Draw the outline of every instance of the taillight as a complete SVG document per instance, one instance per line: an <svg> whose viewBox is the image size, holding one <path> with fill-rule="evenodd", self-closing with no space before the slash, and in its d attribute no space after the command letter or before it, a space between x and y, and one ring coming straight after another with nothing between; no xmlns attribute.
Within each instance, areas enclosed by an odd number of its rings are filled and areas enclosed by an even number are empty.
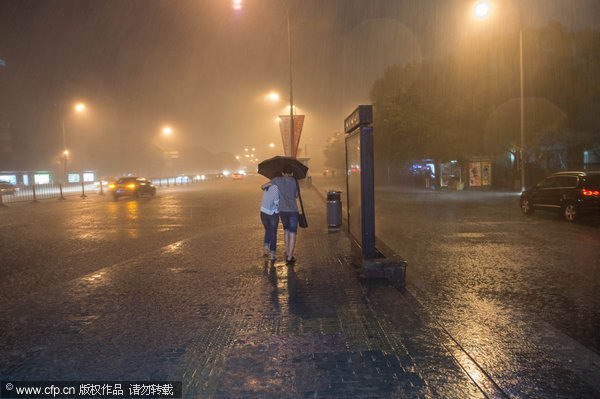
<svg viewBox="0 0 600 399"><path fill-rule="evenodd" d="M596 190L589 190L583 189L582 192L583 195L588 197L591 196L600 196L600 191Z"/></svg>

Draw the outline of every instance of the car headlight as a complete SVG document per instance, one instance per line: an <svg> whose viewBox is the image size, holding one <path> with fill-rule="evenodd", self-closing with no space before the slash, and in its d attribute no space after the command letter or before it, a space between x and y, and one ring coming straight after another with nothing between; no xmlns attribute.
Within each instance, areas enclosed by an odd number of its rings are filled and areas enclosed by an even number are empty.
<svg viewBox="0 0 600 399"><path fill-rule="evenodd" d="M135 184L130 184L126 187L133 188L137 187L136 186Z"/></svg>

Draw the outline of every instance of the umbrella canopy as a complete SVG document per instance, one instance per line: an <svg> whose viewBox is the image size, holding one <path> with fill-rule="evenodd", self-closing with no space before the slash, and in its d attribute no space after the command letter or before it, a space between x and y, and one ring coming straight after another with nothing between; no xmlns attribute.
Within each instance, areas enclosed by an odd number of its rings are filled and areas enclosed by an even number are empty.
<svg viewBox="0 0 600 399"><path fill-rule="evenodd" d="M262 161L258 166L258 173L270 179L274 178L277 174L282 172L284 166L289 165L292 169L294 178L299 179L305 178L308 170L308 167L303 164L295 158L280 156L275 156L275 157Z"/></svg>

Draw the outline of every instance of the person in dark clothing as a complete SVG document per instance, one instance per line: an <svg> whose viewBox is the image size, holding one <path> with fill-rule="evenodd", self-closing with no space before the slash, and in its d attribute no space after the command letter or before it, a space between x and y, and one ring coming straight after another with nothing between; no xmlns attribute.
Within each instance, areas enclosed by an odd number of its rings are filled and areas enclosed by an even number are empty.
<svg viewBox="0 0 600 399"><path fill-rule="evenodd" d="M296 260L293 254L295 248L299 213L296 199L298 198L298 188L296 180L293 176L293 169L287 165L283 168L281 177L276 177L262 187L272 184L277 185L279 192L279 214L284 230L284 240L286 248L286 263L293 264Z"/></svg>

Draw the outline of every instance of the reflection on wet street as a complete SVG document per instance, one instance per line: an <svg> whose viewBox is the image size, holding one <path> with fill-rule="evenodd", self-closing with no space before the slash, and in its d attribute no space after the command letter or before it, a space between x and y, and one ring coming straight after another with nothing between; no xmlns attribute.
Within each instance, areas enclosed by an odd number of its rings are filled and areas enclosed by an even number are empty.
<svg viewBox="0 0 600 399"><path fill-rule="evenodd" d="M281 264L280 267L275 267L275 262L269 261L265 261L265 270L268 274L268 277L273 287L272 293L273 305L280 312L284 314L289 314L290 310L289 308L290 302L294 300L295 291L297 288L296 276L293 265L289 265Z"/></svg>
<svg viewBox="0 0 600 399"><path fill-rule="evenodd" d="M294 267L283 263L283 233L279 234L277 259L272 263L262 257L263 229L258 215L261 178L241 182L219 181L193 187L158 191L157 197L113 201L95 198L80 202L47 203L42 207L13 208L6 214L15 228L1 233L10 268L3 267L2 286L4 294L0 315L11 322L0 324L0 334L6 343L0 351L0 368L3 378L79 380L182 380L187 397L353 397L362 392L376 397L425 396L451 392L464 397L482 397L478 389L433 338L433 332L413 314L404 312L390 321L386 315L374 312L354 272L341 260L349 248L342 234L328 234L324 227L300 233ZM315 192L307 191L305 207L315 220L325 220L321 200ZM401 298L397 291L382 286L384 303L396 308ZM27 259L11 256L25 249L32 255ZM410 352L405 343L428 342Z"/></svg>
<svg viewBox="0 0 600 399"><path fill-rule="evenodd" d="M529 218L521 214L518 207L518 197L509 193L477 192L437 192L381 188L377 213L383 216L377 219L378 235L409 261L408 278L409 288L428 310L475 360L484 365L496 381L515 381L506 386L508 391L516 395L523 390L520 380L538 379L541 391L552 381L561 381L561 376L555 376L550 365L557 362L598 388L600 340L600 223L596 217L577 224L570 224L559 219L556 215L539 212ZM535 396L540 394L531 389L526 396Z"/></svg>
<svg viewBox="0 0 600 399"><path fill-rule="evenodd" d="M349 264L349 244L343 233L327 233L323 198L311 189L303 193L312 228L300 231L294 266L284 264L282 232L278 236L277 258L273 263L262 256L263 229L258 215L261 177L242 181L221 180L199 185L160 190L154 198L127 199L117 202L98 197L82 201L55 202L12 208L5 212L8 229L0 230L3 252L0 317L11 322L0 324L5 349L0 350L0 368L3 378L81 380L181 380L187 397L502 397L598 397L599 364L595 348L598 228L587 224L570 225L542 215L525 219L510 207L515 197L490 194L485 205L462 193L381 193L378 208L389 216L378 221L378 234L408 260L408 291L400 292L382 281L363 281Z"/></svg>

